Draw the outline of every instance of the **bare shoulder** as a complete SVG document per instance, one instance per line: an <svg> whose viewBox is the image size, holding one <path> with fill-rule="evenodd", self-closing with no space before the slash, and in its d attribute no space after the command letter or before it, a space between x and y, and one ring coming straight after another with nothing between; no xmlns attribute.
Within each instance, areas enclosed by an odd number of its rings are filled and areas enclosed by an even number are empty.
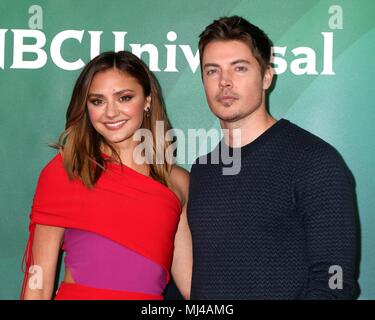
<svg viewBox="0 0 375 320"><path fill-rule="evenodd" d="M179 166L175 165L174 165L171 170L170 177L170 188L176 193L180 200L183 206L187 202L188 196L189 185L190 173L185 169Z"/></svg>
<svg viewBox="0 0 375 320"><path fill-rule="evenodd" d="M190 175L189 171L179 166L175 165L174 165L171 170L171 174L170 176L172 181L176 182L178 184L187 184L188 186Z"/></svg>

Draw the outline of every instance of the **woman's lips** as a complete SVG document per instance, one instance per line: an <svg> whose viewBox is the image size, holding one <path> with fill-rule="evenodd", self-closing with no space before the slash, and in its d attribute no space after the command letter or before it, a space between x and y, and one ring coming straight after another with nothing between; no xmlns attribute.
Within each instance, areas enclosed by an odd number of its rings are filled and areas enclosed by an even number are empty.
<svg viewBox="0 0 375 320"><path fill-rule="evenodd" d="M119 120L121 121L112 122L108 122L104 123L105 127L110 130L116 130L122 128L123 126L127 121L128 120Z"/></svg>

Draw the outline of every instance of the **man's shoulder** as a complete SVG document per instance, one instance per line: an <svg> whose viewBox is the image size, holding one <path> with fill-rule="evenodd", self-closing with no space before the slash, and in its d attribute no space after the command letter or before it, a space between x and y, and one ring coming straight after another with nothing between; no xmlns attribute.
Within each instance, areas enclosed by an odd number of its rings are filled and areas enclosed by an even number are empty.
<svg viewBox="0 0 375 320"><path fill-rule="evenodd" d="M216 165L220 163L219 154L220 156L220 141L219 143L213 150L206 154L201 155L195 159L195 160L192 165L190 172L191 173L196 170L203 169L207 170L207 168L213 165Z"/></svg>
<svg viewBox="0 0 375 320"><path fill-rule="evenodd" d="M282 141L295 149L299 153L310 153L312 152L316 154L323 153L333 154L337 154L337 150L329 143L319 136L289 121L288 129L284 132L284 136L280 137Z"/></svg>
<svg viewBox="0 0 375 320"><path fill-rule="evenodd" d="M337 149L332 145L318 136L296 125L291 123L290 129L294 138L294 142L298 156L296 158L298 162L297 167L303 170L307 169L321 171L323 167L329 170L339 170L343 172L348 172L348 168L343 158Z"/></svg>
<svg viewBox="0 0 375 320"><path fill-rule="evenodd" d="M288 121L287 130L284 131L284 137L283 137L287 143L293 142L298 146L303 148L304 147L318 143L325 143L325 141L317 135L307 130L292 122Z"/></svg>

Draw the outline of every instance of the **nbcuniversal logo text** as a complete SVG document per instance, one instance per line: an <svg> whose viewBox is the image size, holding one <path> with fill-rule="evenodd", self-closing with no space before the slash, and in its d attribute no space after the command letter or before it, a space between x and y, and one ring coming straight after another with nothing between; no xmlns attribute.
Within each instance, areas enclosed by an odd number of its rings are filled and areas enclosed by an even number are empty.
<svg viewBox="0 0 375 320"><path fill-rule="evenodd" d="M0 70L6 68L6 62L10 69L39 69L44 67L50 59L59 69L71 71L81 69L88 61L84 62L80 56L68 59L64 57L62 47L75 42L85 48L88 41L90 60L100 54L103 31L65 30L58 33L51 39L47 39L46 35L42 30L32 29L0 29ZM112 31L113 47L114 51L128 50L144 60L153 72L179 72L177 65L177 56L183 58L194 74L199 66L199 50L194 51L189 44L175 44L178 37L176 32L170 30L166 35L167 42L162 49L151 43L142 44L136 43L130 43L128 49L126 43L127 31ZM335 75L333 64L334 32L321 32L323 47L323 51L319 57L314 49L306 46L298 47L291 49L286 46L273 46L273 66L276 73L281 74L289 70L296 75ZM10 50L11 46L13 54L10 61L5 61L6 49ZM12 46L8 43L10 36L13 40ZM322 70L317 70L317 64L322 65Z"/></svg>
<svg viewBox="0 0 375 320"><path fill-rule="evenodd" d="M5 29L0 27L0 70L5 68L5 63L12 69L39 69L44 67L50 58L57 67L64 70L80 70L86 63L78 56L68 59L64 58L62 47L66 44L78 44L85 48L89 45L89 55L91 60L101 53L101 42L103 31L65 30L57 33L49 40L43 30L44 15L42 5L31 5L28 10L28 23L29 29ZM134 43L129 44L129 48L125 46L128 31L112 31L112 35L104 35L111 38L114 44L113 51L128 50L144 60L153 72L179 72L178 65L187 63L194 74L199 66L199 50L193 50L189 44L175 44L178 37L176 31L169 31L166 35L167 42L162 48L158 48L155 44L149 43L144 44ZM314 49L306 46L298 47L291 49L286 46L273 46L273 66L276 74L281 74L287 71L289 67L291 73L298 75L335 75L333 68L333 54L334 36L333 32L321 32L323 44L323 53L318 56ZM342 30L344 25L343 10L342 6L333 4L328 7L328 26L330 30ZM8 42L11 36L13 40L13 50L12 61L5 61L6 51L11 47ZM317 61L323 66L321 72L317 70ZM177 58L186 60L177 62Z"/></svg>

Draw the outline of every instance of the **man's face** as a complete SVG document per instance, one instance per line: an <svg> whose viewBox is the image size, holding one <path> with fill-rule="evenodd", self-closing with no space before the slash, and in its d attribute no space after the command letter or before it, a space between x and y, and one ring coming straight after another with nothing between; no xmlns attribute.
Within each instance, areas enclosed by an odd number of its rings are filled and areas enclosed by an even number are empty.
<svg viewBox="0 0 375 320"><path fill-rule="evenodd" d="M220 119L225 122L235 122L249 116L261 107L265 108L265 91L271 85L273 73L272 68L268 67L262 78L260 65L252 53L249 47L243 41L231 40L229 41L215 41L208 44L205 48L202 59L203 83L208 103L212 112Z"/></svg>

